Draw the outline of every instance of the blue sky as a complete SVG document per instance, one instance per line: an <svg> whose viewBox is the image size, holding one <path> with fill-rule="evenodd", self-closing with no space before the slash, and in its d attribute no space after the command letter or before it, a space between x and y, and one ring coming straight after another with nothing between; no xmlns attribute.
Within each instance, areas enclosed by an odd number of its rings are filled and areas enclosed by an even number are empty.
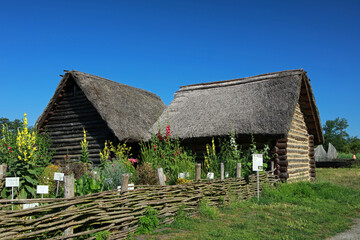
<svg viewBox="0 0 360 240"><path fill-rule="evenodd" d="M24 111L28 114L29 123L33 124L45 108L61 78L64 69L69 70L73 69L93 74L156 93L168 105L173 98L173 94L183 85L245 77L271 72L302 68L308 72L320 113L322 123L340 117L346 118L349 124L348 133L352 136L360 136L359 90L360 86L360 1L265 1L195 0L93 1L89 0L85 1L14 1L1 1L0 8L0 58L1 86L0 117L6 117L10 119L22 118Z"/></svg>

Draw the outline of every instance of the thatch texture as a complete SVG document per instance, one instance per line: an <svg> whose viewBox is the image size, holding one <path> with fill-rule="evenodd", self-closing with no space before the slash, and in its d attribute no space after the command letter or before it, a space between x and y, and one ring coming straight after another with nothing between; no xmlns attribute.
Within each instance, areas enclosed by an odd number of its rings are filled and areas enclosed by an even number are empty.
<svg viewBox="0 0 360 240"><path fill-rule="evenodd" d="M146 132L158 118L166 106L158 96L147 91L119 83L111 81L107 79L73 70L66 73L61 80L53 96L42 114L37 121L37 127L42 128L46 122L49 112L56 111L56 103L60 101L62 91L69 80L74 80L79 87L107 125L113 132L119 141L138 141L143 138Z"/></svg>
<svg viewBox="0 0 360 240"><path fill-rule="evenodd" d="M309 133L316 136L317 142L322 142L323 138L319 116L314 97L305 71L301 70L291 70L280 72L272 73L251 77L226 81L207 83L185 86L181 87L176 93L173 101L163 113L160 118L161 125L164 126L169 122L171 126L173 134L182 139L204 138L230 135L231 125L237 135L248 135L252 132L256 135L270 135L278 137L287 137L295 110L296 104L299 103L302 111L305 112ZM159 123L157 122L152 126L155 131L158 127Z"/></svg>

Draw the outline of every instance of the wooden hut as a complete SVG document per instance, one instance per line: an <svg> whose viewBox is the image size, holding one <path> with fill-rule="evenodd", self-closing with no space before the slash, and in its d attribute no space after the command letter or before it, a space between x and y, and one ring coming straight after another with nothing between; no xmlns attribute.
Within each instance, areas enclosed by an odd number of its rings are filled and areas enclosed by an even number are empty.
<svg viewBox="0 0 360 240"><path fill-rule="evenodd" d="M323 135L318 111L308 77L304 70L291 70L260 75L252 77L184 86L177 91L174 99L159 119L160 125L164 126L169 121L173 134L179 137L185 145L194 146L201 151L205 149L205 144L210 142L212 137L220 137L229 136L231 132L231 125L240 144L249 144L251 140L251 131L254 135L257 143L268 144L273 148L273 161L276 169L275 173L283 180L308 179L315 179L314 144L323 144ZM157 129L158 123L153 124L153 129Z"/></svg>
<svg viewBox="0 0 360 240"><path fill-rule="evenodd" d="M126 142L130 144L138 141L142 139L148 130L158 118L166 106L158 96L147 91L126 85L96 76L73 70L74 71L65 71L66 73L62 78L47 106L37 121L37 128L41 131L47 131L53 143L52 148L57 150L53 158L58 164L63 164L66 156L73 161L77 161L81 153L81 147L80 143L83 138L83 128L87 133L87 137L89 153L89 158L95 163L99 163L99 153L104 147L105 140L109 140L115 143Z"/></svg>

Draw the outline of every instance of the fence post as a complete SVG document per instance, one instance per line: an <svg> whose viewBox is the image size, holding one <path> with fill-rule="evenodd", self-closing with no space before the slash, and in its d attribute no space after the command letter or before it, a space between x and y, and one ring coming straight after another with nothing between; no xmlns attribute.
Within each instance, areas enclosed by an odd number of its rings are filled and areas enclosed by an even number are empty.
<svg viewBox="0 0 360 240"><path fill-rule="evenodd" d="M121 193L125 193L124 192L128 191L128 184L129 174L122 174L121 190Z"/></svg>
<svg viewBox="0 0 360 240"><path fill-rule="evenodd" d="M3 176L4 178L5 173L7 169L7 165L5 164L1 164L0 167L0 180Z"/></svg>
<svg viewBox="0 0 360 240"><path fill-rule="evenodd" d="M224 180L224 163L220 163L220 179L223 180Z"/></svg>
<svg viewBox="0 0 360 240"><path fill-rule="evenodd" d="M198 163L196 165L196 172L195 181L198 182L200 181L201 177L201 165L202 164Z"/></svg>
<svg viewBox="0 0 360 240"><path fill-rule="evenodd" d="M166 185L165 180L164 174L163 172L163 168L158 168L157 171L158 178L160 186L164 186Z"/></svg>
<svg viewBox="0 0 360 240"><path fill-rule="evenodd" d="M241 178L241 163L237 163L236 166L236 178Z"/></svg>
<svg viewBox="0 0 360 240"><path fill-rule="evenodd" d="M70 198L74 197L75 193L74 180L74 175L72 174L70 175L64 176L64 198ZM67 237L73 234L73 227L69 227L65 229L64 234L65 239L68 239ZM68 210L72 210L74 206L70 206L68 209ZM72 239L72 238L68 238L70 239Z"/></svg>

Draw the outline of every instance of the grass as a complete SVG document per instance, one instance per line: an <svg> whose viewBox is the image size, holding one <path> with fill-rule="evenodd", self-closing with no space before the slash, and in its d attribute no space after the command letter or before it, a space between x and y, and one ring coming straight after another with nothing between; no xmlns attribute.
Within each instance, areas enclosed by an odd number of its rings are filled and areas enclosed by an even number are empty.
<svg viewBox="0 0 360 240"><path fill-rule="evenodd" d="M259 203L256 198L248 201L232 201L230 205L220 208L217 214L208 214L215 211L205 203L199 208L203 214L195 218L188 218L183 214L172 224L158 230L155 234L139 237L139 239L260 239L325 239L349 228L352 223L352 218L357 217L360 211L360 189L356 184L360 185L359 167L349 169L317 169L318 182L312 183L303 182L290 184L280 184L276 189L269 187L263 191ZM351 183L348 179L353 179Z"/></svg>
<svg viewBox="0 0 360 240"><path fill-rule="evenodd" d="M360 191L360 168L358 165L357 167L347 168L318 168L316 169L317 177L317 181L320 182L329 182L336 185L345 187L353 189Z"/></svg>

